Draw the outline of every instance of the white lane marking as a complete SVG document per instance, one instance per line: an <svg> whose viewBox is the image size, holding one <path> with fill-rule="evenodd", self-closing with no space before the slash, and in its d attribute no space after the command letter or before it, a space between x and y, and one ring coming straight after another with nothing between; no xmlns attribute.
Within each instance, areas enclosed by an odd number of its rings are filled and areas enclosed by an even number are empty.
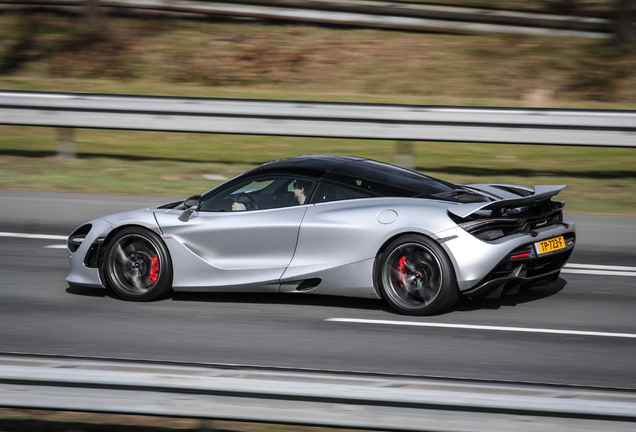
<svg viewBox="0 0 636 432"><path fill-rule="evenodd" d="M568 268L591 269L600 270L628 271L636 272L636 267L617 266L597 265L587 264L583 264L567 263L565 267Z"/></svg>
<svg viewBox="0 0 636 432"><path fill-rule="evenodd" d="M447 328L459 329L480 330L493 331L516 332L552 334L588 336L626 338L631 338L636 339L636 334L624 333L614 333L587 331L563 330L536 328L508 327L455 324L421 322L401 321L379 320L341 318L329 318L324 321L351 323L390 325Z"/></svg>
<svg viewBox="0 0 636 432"><path fill-rule="evenodd" d="M0 232L0 237L22 238L29 239L33 239L56 240L66 240L69 236L52 235L40 234L18 233L4 232Z"/></svg>
<svg viewBox="0 0 636 432"><path fill-rule="evenodd" d="M636 267L616 266L597 265L585 264L567 263L561 272L568 274L582 274L608 276L627 276L636 277Z"/></svg>
<svg viewBox="0 0 636 432"><path fill-rule="evenodd" d="M624 272L610 271L596 270L574 269L568 269L566 268L561 271L561 273L572 274L583 274L594 275L617 276L627 276L636 277L636 272Z"/></svg>
<svg viewBox="0 0 636 432"><path fill-rule="evenodd" d="M55 249L65 249L68 247L65 245L47 245L49 246L44 246L44 248Z"/></svg>

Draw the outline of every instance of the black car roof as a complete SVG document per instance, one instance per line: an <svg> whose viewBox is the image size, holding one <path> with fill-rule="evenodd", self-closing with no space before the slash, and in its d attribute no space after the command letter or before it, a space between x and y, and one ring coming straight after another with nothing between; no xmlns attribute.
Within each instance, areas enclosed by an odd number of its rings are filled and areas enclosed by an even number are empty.
<svg viewBox="0 0 636 432"><path fill-rule="evenodd" d="M255 168L249 171L250 174L260 174L273 171L280 172L295 173L318 178L337 167L355 161L364 160L363 158L332 155L302 155L269 162Z"/></svg>
<svg viewBox="0 0 636 432"><path fill-rule="evenodd" d="M303 178L321 179L331 183L358 190L374 196L413 197L433 197L452 192L457 186L419 173L395 166L363 158L331 155L304 155L273 161L259 166L217 187L224 188L245 180L266 175L282 175ZM204 198L218 190L216 186L203 194Z"/></svg>

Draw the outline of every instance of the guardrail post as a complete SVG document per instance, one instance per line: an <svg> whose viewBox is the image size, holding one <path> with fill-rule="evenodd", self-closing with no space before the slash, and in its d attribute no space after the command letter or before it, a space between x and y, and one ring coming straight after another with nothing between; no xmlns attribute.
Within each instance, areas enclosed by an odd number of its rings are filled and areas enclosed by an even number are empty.
<svg viewBox="0 0 636 432"><path fill-rule="evenodd" d="M401 140L396 142L396 146L395 165L411 170L415 169L414 141L403 141Z"/></svg>
<svg viewBox="0 0 636 432"><path fill-rule="evenodd" d="M616 7L614 24L615 30L615 34L618 44L623 46L636 45L636 27L633 22L636 18L636 0L619 0Z"/></svg>
<svg viewBox="0 0 636 432"><path fill-rule="evenodd" d="M57 154L58 158L65 159L77 159L76 145L74 141L74 129L70 128L57 128L58 133L57 146Z"/></svg>
<svg viewBox="0 0 636 432"><path fill-rule="evenodd" d="M216 423L212 420L201 420L198 432L217 432L218 430L216 426Z"/></svg>
<svg viewBox="0 0 636 432"><path fill-rule="evenodd" d="M536 108L548 108L552 107L553 103L554 93L552 90L544 89L536 89L522 95L521 99L524 105L524 106Z"/></svg>

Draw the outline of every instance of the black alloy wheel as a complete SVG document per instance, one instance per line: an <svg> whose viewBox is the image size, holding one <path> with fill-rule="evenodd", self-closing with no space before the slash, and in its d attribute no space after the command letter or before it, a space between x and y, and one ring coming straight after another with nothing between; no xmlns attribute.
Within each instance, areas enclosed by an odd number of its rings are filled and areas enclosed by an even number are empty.
<svg viewBox="0 0 636 432"><path fill-rule="evenodd" d="M379 258L376 275L376 279L382 294L387 303L399 312L409 315L430 315L449 308L457 301L459 294L454 270L450 261L443 249L436 243L425 236L412 234L401 237L390 243L384 252Z"/></svg>
<svg viewBox="0 0 636 432"><path fill-rule="evenodd" d="M165 296L172 290L172 265L168 251L161 238L145 228L125 228L118 233L110 240L106 251L102 274L104 275L107 286L123 299L134 301L151 301Z"/></svg>

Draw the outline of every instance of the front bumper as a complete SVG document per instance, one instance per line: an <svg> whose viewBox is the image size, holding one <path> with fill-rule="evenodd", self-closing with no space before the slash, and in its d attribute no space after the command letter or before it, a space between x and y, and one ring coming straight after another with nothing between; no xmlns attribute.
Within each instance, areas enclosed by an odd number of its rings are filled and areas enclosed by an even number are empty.
<svg viewBox="0 0 636 432"><path fill-rule="evenodd" d="M75 249L69 246L68 251L71 270L66 280L71 287L76 286L99 288L104 288L105 286L101 280L99 269L95 267L90 267L86 266L85 259L87 255L100 235L104 235L113 229L113 225L104 219L100 218L90 222L92 226L81 245Z"/></svg>

